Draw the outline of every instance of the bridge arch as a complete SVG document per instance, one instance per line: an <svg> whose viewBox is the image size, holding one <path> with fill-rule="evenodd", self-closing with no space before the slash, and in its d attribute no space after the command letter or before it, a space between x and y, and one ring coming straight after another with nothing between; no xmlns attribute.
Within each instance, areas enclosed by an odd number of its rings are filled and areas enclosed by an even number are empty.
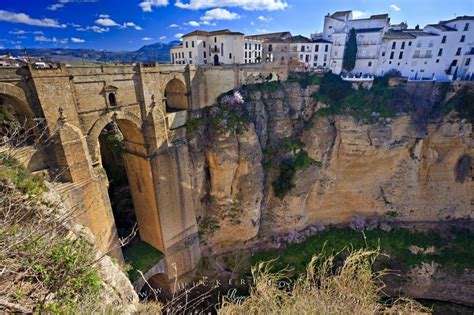
<svg viewBox="0 0 474 315"><path fill-rule="evenodd" d="M186 91L186 87L185 83L181 80L176 78L174 78L168 82L165 87L164 96L166 107L166 112L172 112L184 110L188 110L188 99Z"/></svg>
<svg viewBox="0 0 474 315"><path fill-rule="evenodd" d="M34 124L33 120L35 116L28 102L25 92L20 88L14 85L7 83L0 83L0 113L5 119L10 120L15 120L19 122L27 130L32 133L36 131L31 128L34 128Z"/></svg>
<svg viewBox="0 0 474 315"><path fill-rule="evenodd" d="M139 239L148 243L164 253L164 247L160 220L157 205L153 179L151 162L147 155L147 148L144 135L141 129L142 123L137 116L129 112L116 111L118 112L105 114L98 119L88 133L88 142L92 147L91 154L94 158L93 163L96 176L103 176L105 171L107 178L111 203L114 216L114 222L120 237L126 237L134 225L129 222L136 222L138 226L138 233ZM109 136L115 137L109 142Z"/></svg>

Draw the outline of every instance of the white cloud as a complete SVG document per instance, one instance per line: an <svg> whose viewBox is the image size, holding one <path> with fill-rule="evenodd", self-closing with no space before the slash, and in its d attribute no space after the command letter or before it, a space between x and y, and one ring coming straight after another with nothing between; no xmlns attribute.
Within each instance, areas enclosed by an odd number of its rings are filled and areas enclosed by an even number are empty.
<svg viewBox="0 0 474 315"><path fill-rule="evenodd" d="M34 31L33 34L38 35L43 35L45 34L41 31Z"/></svg>
<svg viewBox="0 0 474 315"><path fill-rule="evenodd" d="M120 25L109 17L107 16L108 17L103 17L96 20L95 23L99 25L109 27L114 26L118 26ZM104 16L106 15L102 15L100 16Z"/></svg>
<svg viewBox="0 0 474 315"><path fill-rule="evenodd" d="M17 13L9 11L0 10L0 21L3 21L13 23L25 24L35 26L45 27L60 28L65 28L67 25L57 23L57 20L46 18L40 19L32 18L28 15L23 13Z"/></svg>
<svg viewBox="0 0 474 315"><path fill-rule="evenodd" d="M352 14L354 19L359 19L367 17L371 14L370 13L366 11L362 11L356 10L351 12L353 13Z"/></svg>
<svg viewBox="0 0 474 315"><path fill-rule="evenodd" d="M8 32L10 33L8 34L17 35L21 35L29 33L23 30L16 29Z"/></svg>
<svg viewBox="0 0 474 315"><path fill-rule="evenodd" d="M58 0L57 3L55 3L47 7L48 10L55 11L59 9L64 7L66 4L73 3L91 3L99 1L97 0Z"/></svg>
<svg viewBox="0 0 474 315"><path fill-rule="evenodd" d="M150 37L143 37L142 40L145 41L151 41L154 39Z"/></svg>
<svg viewBox="0 0 474 315"><path fill-rule="evenodd" d="M204 21L219 20L233 20L238 19L241 17L237 13L231 12L225 9L217 8L215 9L209 10L205 12L204 17L203 15L200 19Z"/></svg>
<svg viewBox="0 0 474 315"><path fill-rule="evenodd" d="M288 3L283 0L187 0L190 1L186 3L181 0L176 0L175 5L180 8L197 10L202 9L221 7L237 7L241 8L245 10L267 10L269 11L286 9L288 7Z"/></svg>
<svg viewBox="0 0 474 315"><path fill-rule="evenodd" d="M271 17L261 16L260 15L257 19L261 21L266 22L271 21L272 19Z"/></svg>
<svg viewBox="0 0 474 315"><path fill-rule="evenodd" d="M269 33L269 30L265 29L257 29L255 30L259 33Z"/></svg>
<svg viewBox="0 0 474 315"><path fill-rule="evenodd" d="M177 24L173 24L175 23L171 24L167 27L170 28L179 28L179 25Z"/></svg>
<svg viewBox="0 0 474 315"><path fill-rule="evenodd" d="M181 39L184 34L182 33L178 33L173 36L176 38Z"/></svg>
<svg viewBox="0 0 474 315"><path fill-rule="evenodd" d="M68 39L66 38L61 39L57 39L56 37L49 38L44 36L36 36L34 39L35 41L40 42L46 42L59 43L64 44L68 43Z"/></svg>
<svg viewBox="0 0 474 315"><path fill-rule="evenodd" d="M166 38L166 36L161 36L160 35L159 40L165 40Z"/></svg>
<svg viewBox="0 0 474 315"><path fill-rule="evenodd" d="M400 7L395 4L391 4L393 5L390 5L390 8L395 11L399 11L402 9Z"/></svg>
<svg viewBox="0 0 474 315"><path fill-rule="evenodd" d="M196 21L190 21L184 24L187 25L195 27L199 27L200 25L200 23Z"/></svg>
<svg viewBox="0 0 474 315"><path fill-rule="evenodd" d="M207 21L202 21L201 23L202 25L211 26L216 26L216 23L214 22L210 23L212 22L205 20Z"/></svg>
<svg viewBox="0 0 474 315"><path fill-rule="evenodd" d="M121 27L122 28L126 28L130 27L135 29L136 30L143 30L143 28L139 26L132 22L128 22L124 23Z"/></svg>
<svg viewBox="0 0 474 315"><path fill-rule="evenodd" d="M91 26L76 28L77 31L92 31L98 33L104 33L109 31L110 29L107 27L102 27L94 25L95 26Z"/></svg>
<svg viewBox="0 0 474 315"><path fill-rule="evenodd" d="M146 0L142 2L138 5L142 8L143 12L151 12L153 11L153 7L157 7L166 6L169 4L169 0Z"/></svg>
<svg viewBox="0 0 474 315"><path fill-rule="evenodd" d="M71 40L72 43L84 43L85 41L85 40L80 38L72 37Z"/></svg>

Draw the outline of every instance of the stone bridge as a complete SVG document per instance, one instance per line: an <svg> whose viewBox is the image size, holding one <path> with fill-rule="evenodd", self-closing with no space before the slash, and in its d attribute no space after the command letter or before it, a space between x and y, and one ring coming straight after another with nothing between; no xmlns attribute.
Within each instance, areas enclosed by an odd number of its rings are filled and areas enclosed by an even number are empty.
<svg viewBox="0 0 474 315"><path fill-rule="evenodd" d="M51 69L15 68L0 68L0 108L9 107L19 117L44 119L46 130L53 140L51 144L41 149L30 150L29 155L23 161L30 171L40 173L50 178L59 178L58 188L67 203L80 210L78 220L93 231L99 249L121 259L122 255L118 241L117 231L108 193L108 180L103 170L99 136L106 126L113 122L117 125L124 137L123 157L137 220L140 238L164 253L166 270L170 281L176 276L184 277L194 270L200 258L198 231L192 195L187 144L184 125L188 117L201 108L212 105L218 95L244 84L257 82L263 78L285 79L287 75L286 67L245 66L199 67L172 65L160 65L146 66L140 65L67 67L63 65Z"/></svg>

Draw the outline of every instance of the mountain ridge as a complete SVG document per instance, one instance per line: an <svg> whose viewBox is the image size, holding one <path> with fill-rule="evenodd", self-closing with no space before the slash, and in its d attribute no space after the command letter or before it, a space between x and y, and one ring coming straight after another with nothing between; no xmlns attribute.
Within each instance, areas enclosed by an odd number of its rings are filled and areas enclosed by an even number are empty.
<svg viewBox="0 0 474 315"><path fill-rule="evenodd" d="M157 43L146 45L135 51L110 51L90 49L72 48L38 48L16 49L0 49L0 55L10 54L14 56L24 56L26 50L26 54L30 57L42 58L56 62L69 62L74 63L89 62L122 62L126 63L145 62L151 62L155 61L160 62L170 62L169 53L170 49L179 43L179 41L172 41L168 43L157 42Z"/></svg>

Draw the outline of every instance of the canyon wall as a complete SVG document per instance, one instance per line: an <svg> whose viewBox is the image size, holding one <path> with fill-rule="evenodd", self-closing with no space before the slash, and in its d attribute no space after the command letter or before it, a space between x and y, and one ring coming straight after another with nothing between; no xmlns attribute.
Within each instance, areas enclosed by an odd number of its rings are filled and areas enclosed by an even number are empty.
<svg viewBox="0 0 474 315"><path fill-rule="evenodd" d="M298 83L283 82L251 88L242 88L240 92L245 100L242 104L232 104L237 115L229 116L224 105L216 105L194 121L195 128L188 135L192 168L192 181L201 237L211 253L222 253L282 234L316 225L346 224L359 217L390 221L436 221L471 218L474 214L474 192L473 175L474 141L471 122L453 112L435 117L422 116L400 110L390 118L379 118L370 122L347 115L319 115L318 110L327 106L313 97L319 86L311 85L304 88ZM440 86L430 83L397 87L394 103L399 102L400 108L407 108L407 104L416 109L444 102L455 94L456 86L447 94L439 93ZM274 187L285 161L298 159L301 151L309 163L303 163L303 167L299 167L291 180L293 187L282 196L276 196ZM242 128L236 120L245 116Z"/></svg>

